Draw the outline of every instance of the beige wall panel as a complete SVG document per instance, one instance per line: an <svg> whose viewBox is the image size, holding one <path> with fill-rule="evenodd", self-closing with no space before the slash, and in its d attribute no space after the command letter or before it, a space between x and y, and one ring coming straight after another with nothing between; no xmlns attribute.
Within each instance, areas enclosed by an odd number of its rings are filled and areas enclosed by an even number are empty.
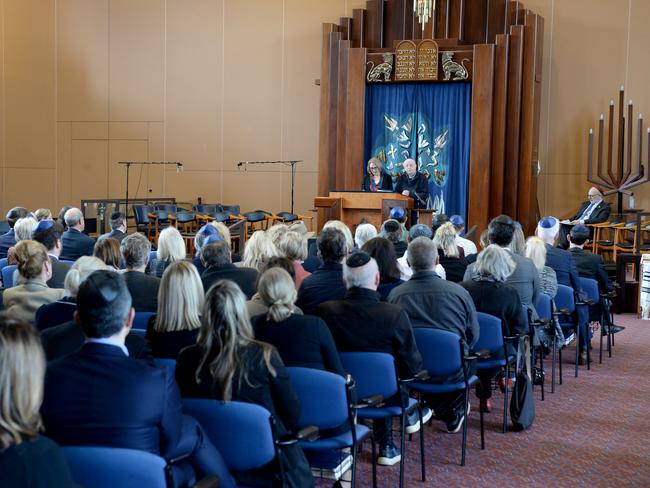
<svg viewBox="0 0 650 488"><path fill-rule="evenodd" d="M54 209L57 205L56 198L56 189L53 183L56 179L56 171L53 169L7 168L5 175L6 179L5 194L4 199L7 210L12 207L20 205L30 210L34 210L42 207ZM24 187L16 182L29 182L30 187L30 191L25 191Z"/></svg>
<svg viewBox="0 0 650 488"><path fill-rule="evenodd" d="M165 0L110 0L109 11L110 26L109 39L109 61L110 65L109 82L109 119L119 121L163 121L163 115L165 10Z"/></svg>
<svg viewBox="0 0 650 488"><path fill-rule="evenodd" d="M166 181L166 189L167 196L173 196L180 202L189 202L194 204L199 196L202 198L203 202L210 203L220 202L219 187L219 173L215 171L192 171L190 170L179 173L167 170L165 175Z"/></svg>
<svg viewBox="0 0 650 488"><path fill-rule="evenodd" d="M77 139L102 140L108 139L108 122L71 122L71 139Z"/></svg>
<svg viewBox="0 0 650 488"><path fill-rule="evenodd" d="M164 153L164 124L160 122L153 122L148 124L148 159L151 161L161 161L165 160ZM165 169L161 166L151 166L147 174L148 178L148 188L151 189L151 195L155 197L166 196L171 195L164 190L164 181Z"/></svg>
<svg viewBox="0 0 650 488"><path fill-rule="evenodd" d="M71 174L72 148L71 129L72 123L68 122L58 122L57 125L57 190L57 207L61 207L67 202L71 201L71 187L72 189Z"/></svg>
<svg viewBox="0 0 650 488"><path fill-rule="evenodd" d="M111 140L109 143L108 166L108 198L122 198L125 196L126 182L126 166L118 164L119 161L143 161L147 160L148 141L117 140ZM147 181L147 168L143 165L131 166L129 174L129 198L143 198L148 196Z"/></svg>
<svg viewBox="0 0 650 488"><path fill-rule="evenodd" d="M586 180L586 172L581 174L565 175L549 175L547 179L547 214L554 215L561 219L574 215L578 209L581 202L585 201L590 184Z"/></svg>
<svg viewBox="0 0 650 488"><path fill-rule="evenodd" d="M109 132L109 139L116 140L148 140L148 122L109 122L108 126Z"/></svg>
<svg viewBox="0 0 650 488"><path fill-rule="evenodd" d="M222 199L223 203L232 204L240 204L242 212L252 211L257 209L261 209L273 212L281 211L282 200L281 192L277 190L281 187L283 175L276 172L243 172L223 171L223 192Z"/></svg>
<svg viewBox="0 0 650 488"><path fill-rule="evenodd" d="M550 84L551 102L549 116L551 121L548 142L549 174L586 173L587 140L589 127L595 127L600 113L606 110L610 99L616 96L618 87L625 82L625 72L628 11L620 5L628 2L614 2L607 0L554 1L552 69ZM572 198L574 204L579 200ZM553 202L549 194L549 203Z"/></svg>
<svg viewBox="0 0 650 488"><path fill-rule="evenodd" d="M224 30L225 45L224 74L223 169L233 170L237 161L246 160L275 160L281 157L281 127L282 123L281 104L282 48L282 0L257 0L250 2L226 2Z"/></svg>
<svg viewBox="0 0 650 488"><path fill-rule="evenodd" d="M352 9L363 8L365 8L366 4L366 0L345 0L345 15L347 15L351 16L352 14Z"/></svg>
<svg viewBox="0 0 650 488"><path fill-rule="evenodd" d="M109 0L58 0L57 5L57 27L58 113L58 120L75 121L108 121L108 26Z"/></svg>
<svg viewBox="0 0 650 488"><path fill-rule="evenodd" d="M221 141L223 37L222 0L215 1L199 0L169 0L167 4L166 69L166 93L165 150L167 159L183 161L187 170L214 170L221 167Z"/></svg>
<svg viewBox="0 0 650 488"><path fill-rule="evenodd" d="M322 31L320 27L327 17L337 21L342 14L342 10L336 2L324 2L297 0L286 0L285 5L285 24L284 47L285 55L283 93L282 91L283 107L282 159L304 159L300 166L301 171L318 171L318 153L320 88L314 84L314 80L320 78L321 71Z"/></svg>
<svg viewBox="0 0 650 488"><path fill-rule="evenodd" d="M295 178L294 213L298 213L309 216L315 216L316 214L310 211L314 206L314 198L317 193L317 188L318 172L297 172ZM283 173L282 178L280 211L290 211L291 207L291 173Z"/></svg>
<svg viewBox="0 0 650 488"><path fill-rule="evenodd" d="M70 182L70 200L62 203L67 204L79 205L81 199L108 198L108 140L72 140L71 145Z"/></svg>
<svg viewBox="0 0 650 488"><path fill-rule="evenodd" d="M4 108L5 128L5 150L6 162L14 166L36 168L53 168L55 164L56 113L54 27L54 2L34 0L7 0L3 2L4 12L4 62L3 67L5 104Z"/></svg>

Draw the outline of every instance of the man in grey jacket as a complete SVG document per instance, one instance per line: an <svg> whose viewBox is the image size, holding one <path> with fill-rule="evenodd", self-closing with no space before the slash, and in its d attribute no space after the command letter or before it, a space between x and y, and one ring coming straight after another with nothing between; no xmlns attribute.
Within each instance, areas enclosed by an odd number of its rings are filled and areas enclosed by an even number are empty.
<svg viewBox="0 0 650 488"><path fill-rule="evenodd" d="M389 302L402 306L408 315L413 327L429 327L453 332L461 338L464 344L466 354L474 346L479 336L479 329L475 307L470 295L465 289L457 284L441 279L434 270L438 262L438 254L434 242L424 237L418 237L409 244L407 251L407 260L414 273L409 281L393 289L388 298ZM445 422L450 433L458 432L464 422L462 394L441 395L429 396L425 399L434 409L437 417ZM460 371L453 375L441 378L432 378L432 381L444 383L454 381L462 381L463 373Z"/></svg>

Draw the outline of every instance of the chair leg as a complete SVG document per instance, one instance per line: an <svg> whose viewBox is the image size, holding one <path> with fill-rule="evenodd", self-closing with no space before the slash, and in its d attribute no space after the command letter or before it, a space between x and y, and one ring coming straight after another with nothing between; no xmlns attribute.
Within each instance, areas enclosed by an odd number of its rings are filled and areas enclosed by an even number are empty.
<svg viewBox="0 0 650 488"><path fill-rule="evenodd" d="M600 337L599 356L599 364L602 364L603 348L603 334L604 330L601 330L600 331ZM601 325L601 329L604 327L602 324L605 322L601 320Z"/></svg>
<svg viewBox="0 0 650 488"><path fill-rule="evenodd" d="M543 351L541 347L540 347L539 351L540 365L541 377L542 381L541 388L541 401L545 401L545 374L544 370Z"/></svg>
<svg viewBox="0 0 650 488"><path fill-rule="evenodd" d="M372 459L371 457L372 470L372 474L373 488L377 487L376 457L376 445L373 433L370 437L371 441L371 451Z"/></svg>
<svg viewBox="0 0 650 488"><path fill-rule="evenodd" d="M560 348L558 352L559 375L559 384L562 385L563 381L563 376L562 357L562 348Z"/></svg>
<svg viewBox="0 0 650 488"><path fill-rule="evenodd" d="M484 413L482 406L483 406L483 401L479 399L479 408L481 431L480 433L481 437L481 450L485 450L485 442L483 425ZM468 420L466 417L465 421L467 424Z"/></svg>
<svg viewBox="0 0 650 488"><path fill-rule="evenodd" d="M405 455L405 438L406 440L405 432L405 428L406 412L404 408L400 417L400 443L401 453L400 470L400 474L399 487L403 488L404 477Z"/></svg>
<svg viewBox="0 0 650 488"><path fill-rule="evenodd" d="M591 341L589 325L588 324L586 332L587 336L586 338L587 348L587 370L589 371L591 368L591 358L590 354L591 348Z"/></svg>
<svg viewBox="0 0 650 488"><path fill-rule="evenodd" d="M509 364L506 359L506 368L505 385L504 398L503 421L503 433L507 433L508 427L507 423L508 407L508 386L510 373Z"/></svg>
<svg viewBox="0 0 650 488"><path fill-rule="evenodd" d="M465 392L463 400L463 411L464 415L463 430L462 442L461 455L461 466L465 466L466 447L467 435L468 416L467 411L467 404L469 396L469 386L465 387Z"/></svg>
<svg viewBox="0 0 650 488"><path fill-rule="evenodd" d="M576 343L575 364L575 376L577 379L579 372L579 364L580 336L580 328L578 324L576 327Z"/></svg>
<svg viewBox="0 0 650 488"><path fill-rule="evenodd" d="M351 483L351 487L354 488L356 485L356 481L357 449L357 444L353 442L352 449L352 455L353 457L352 462ZM374 459L373 462L374 464Z"/></svg>
<svg viewBox="0 0 650 488"><path fill-rule="evenodd" d="M424 425L422 421L422 413L420 405L418 403L418 413L420 421L420 443L421 465L421 469L422 481L424 482L426 481L425 462L424 435Z"/></svg>
<svg viewBox="0 0 650 488"><path fill-rule="evenodd" d="M555 338L554 339L554 340L552 348L552 377L551 381L552 381L551 385L552 389L551 388L551 393L555 393L555 372L556 368L557 348L557 344Z"/></svg>

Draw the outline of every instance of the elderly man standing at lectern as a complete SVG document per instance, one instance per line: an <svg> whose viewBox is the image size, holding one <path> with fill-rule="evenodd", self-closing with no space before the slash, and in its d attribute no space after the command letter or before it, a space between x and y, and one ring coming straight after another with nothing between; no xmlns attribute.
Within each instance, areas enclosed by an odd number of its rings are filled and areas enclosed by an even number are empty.
<svg viewBox="0 0 650 488"><path fill-rule="evenodd" d="M412 213L412 224L417 223L417 209L423 208L427 208L427 200L429 196L429 187L427 177L422 173L418 172L416 160L411 159L406 159L403 163L404 172L398 177L395 191L403 195L408 196L414 199L414 209Z"/></svg>

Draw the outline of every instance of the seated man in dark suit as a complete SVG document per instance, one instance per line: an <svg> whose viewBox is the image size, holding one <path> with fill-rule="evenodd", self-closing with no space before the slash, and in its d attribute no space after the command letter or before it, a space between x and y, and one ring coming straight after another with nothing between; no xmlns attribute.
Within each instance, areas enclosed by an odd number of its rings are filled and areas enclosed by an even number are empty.
<svg viewBox="0 0 650 488"><path fill-rule="evenodd" d="M317 239L318 256L322 263L311 275L304 279L299 289L296 304L305 314L313 314L319 304L329 300L341 300L347 292L343 280L342 262L347 254L347 246L344 234L333 227L323 228Z"/></svg>
<svg viewBox="0 0 650 488"><path fill-rule="evenodd" d="M479 337L479 327L474 303L469 293L458 284L441 279L435 271L438 260L438 251L433 241L425 237L418 237L411 242L407 250L407 260L414 273L409 281L393 289L388 297L388 302L402 306L414 327L429 327L453 332L461 338L465 347L465 354L469 353ZM427 396L427 402L433 406L437 416L447 424L448 433L457 433L465 420L463 412L462 395L455 393L450 395ZM432 379L439 382L462 381L462 374L456 374L450 377Z"/></svg>
<svg viewBox="0 0 650 488"><path fill-rule="evenodd" d="M57 222L50 220L40 220L34 229L32 237L35 241L39 242L45 246L51 263L52 271L52 277L46 284L51 288L64 288L64 283L65 277L70 269L70 264L64 263L58 260L62 250L62 242L63 226Z"/></svg>
<svg viewBox="0 0 650 488"><path fill-rule="evenodd" d="M111 232L102 235L97 239L99 240L107 238L112 238L116 240L121 243L124 238L127 234L127 220L125 215L121 212L113 212L110 217L109 224L111 228Z"/></svg>
<svg viewBox="0 0 650 488"><path fill-rule="evenodd" d="M562 225L558 239L558 244L562 249L567 249L569 245L567 240L567 236L570 231L571 226L581 224L585 225L606 222L610 216L611 210L610 204L603 200L604 192L599 186L592 186L588 191L588 200L582 203L577 213L571 217L561 222ZM590 229L590 231L590 238L594 235Z"/></svg>
<svg viewBox="0 0 650 488"><path fill-rule="evenodd" d="M255 284L257 279L258 273L254 268L238 267L232 264L231 259L232 259L230 245L217 234L208 237L205 242L201 250L201 259L205 269L201 277L206 294L212 285L220 280L230 280L236 283L249 300L255 293L256 289Z"/></svg>
<svg viewBox="0 0 650 488"><path fill-rule="evenodd" d="M10 230L4 234L0 236L0 258L7 258L8 250L16 244L14 229L15 223L20 219L26 217L28 213L26 209L22 207L13 207L6 215L6 219L10 227Z"/></svg>
<svg viewBox="0 0 650 488"><path fill-rule="evenodd" d="M576 266L571 254L566 250L554 247L559 234L560 226L559 219L552 217L543 217L539 222L536 231L537 236L544 241L546 249L546 265L555 271L558 284L561 284L573 288L576 294L580 297L581 291L579 276Z"/></svg>
<svg viewBox="0 0 650 488"><path fill-rule="evenodd" d="M160 284L160 279L154 276L145 274L145 270L149 261L149 257L151 250L151 244L147 238L142 234L138 233L134 233L125 237L121 244L121 251L125 261L126 269L123 275L126 282L133 301L133 306L136 312L157 312L157 297Z"/></svg>
<svg viewBox="0 0 650 488"><path fill-rule="evenodd" d="M384 352L394 355L400 377L405 378L414 377L421 369L422 363L421 356L417 348L409 319L402 308L382 301L379 294L376 290L380 280L377 262L364 252L356 252L349 257L343 267L343 275L347 291L344 299L330 301L320 304L316 309L316 314L325 320L331 332L339 352ZM379 456L377 462L384 465L393 465L401 460L401 452L393 445L392 434L392 419L375 420L373 429L376 440L379 446ZM421 426L416 413L407 418L407 433L417 432ZM422 414L424 422L428 421L432 414L427 408ZM393 400L399 403L399 398Z"/></svg>
<svg viewBox="0 0 650 488"><path fill-rule="evenodd" d="M134 315L128 290L122 277L114 271L95 271L81 285L77 296L78 306L75 318L87 339L81 350L62 359L49 363L47 371L41 412L49 437L62 445L119 447L147 451L170 459L189 453L188 462L199 476L221 475L221 485L232 486L219 454L207 438L200 425L192 417L182 416L181 398L171 369L154 367L130 357L123 343L130 331ZM178 474L190 474L180 468Z"/></svg>
<svg viewBox="0 0 650 488"><path fill-rule="evenodd" d="M83 233L85 226L84 218L82 212L77 208L70 208L65 214L64 218L67 229L62 236L63 249L59 258L63 260L74 261L82 256L91 256L93 253L95 242L92 238Z"/></svg>
<svg viewBox="0 0 650 488"><path fill-rule="evenodd" d="M600 291L604 293L613 291L614 287L604 268L602 256L584 250L584 247L587 243L589 239L589 230L586 226L580 225L576 225L572 229L568 237L570 245L569 250L576 264L579 276L596 280L598 283ZM604 327L611 326L613 334L619 332L625 327L611 324L609 312L609 302L606 300L601 300L601 304L603 308L605 322ZM600 315L596 309L596 316L592 315L592 320L597 320Z"/></svg>

